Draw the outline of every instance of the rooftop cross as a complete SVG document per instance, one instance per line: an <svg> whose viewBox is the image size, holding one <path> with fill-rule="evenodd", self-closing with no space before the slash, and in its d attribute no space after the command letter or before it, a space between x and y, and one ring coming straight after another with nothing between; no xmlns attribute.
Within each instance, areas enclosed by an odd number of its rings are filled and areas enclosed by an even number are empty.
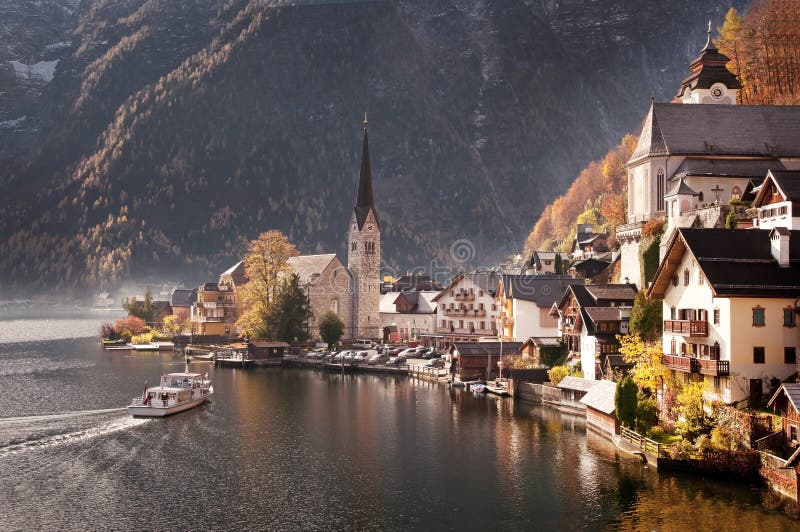
<svg viewBox="0 0 800 532"><path fill-rule="evenodd" d="M716 201L717 204L719 204L719 193L725 190L718 185L720 184L718 184L713 188L710 190L715 193Z"/></svg>

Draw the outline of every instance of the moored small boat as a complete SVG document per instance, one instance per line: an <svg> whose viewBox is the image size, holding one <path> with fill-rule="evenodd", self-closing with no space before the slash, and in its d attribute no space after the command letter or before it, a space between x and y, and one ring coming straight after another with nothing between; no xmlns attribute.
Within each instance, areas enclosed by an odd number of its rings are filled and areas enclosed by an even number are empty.
<svg viewBox="0 0 800 532"><path fill-rule="evenodd" d="M127 409L130 414L136 417L162 417L180 412L194 407L205 401L213 392L213 388L207 374L191 373L185 372L162 375L159 387L148 388L145 384L145 389L142 395L134 398Z"/></svg>

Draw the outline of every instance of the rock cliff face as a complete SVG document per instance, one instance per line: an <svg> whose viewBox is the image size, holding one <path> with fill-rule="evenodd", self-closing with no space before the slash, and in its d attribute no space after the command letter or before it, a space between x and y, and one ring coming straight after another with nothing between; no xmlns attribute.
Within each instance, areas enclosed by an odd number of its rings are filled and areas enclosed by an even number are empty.
<svg viewBox="0 0 800 532"><path fill-rule="evenodd" d="M727 2L678 0L665 7L655 2L508 0L423 0L342 2L275 2L238 0L53 2L66 14L29 35L28 52L6 51L2 75L22 83L14 65L59 60L51 81L43 76L35 93L0 106L0 143L5 163L0 171L0 281L5 289L47 285L94 288L162 272L193 282L218 272L241 254L245 241L272 227L285 231L303 252L342 251L357 184L362 114L368 110L376 202L383 229L383 254L387 267L403 269L436 261L451 262L450 243L465 237L475 244L475 263L488 263L518 248L541 207L565 189L581 167L616 143L624 132L636 128L651 98L671 98L691 58L704 42L704 20L721 20ZM41 1L20 6L33 14Z"/></svg>

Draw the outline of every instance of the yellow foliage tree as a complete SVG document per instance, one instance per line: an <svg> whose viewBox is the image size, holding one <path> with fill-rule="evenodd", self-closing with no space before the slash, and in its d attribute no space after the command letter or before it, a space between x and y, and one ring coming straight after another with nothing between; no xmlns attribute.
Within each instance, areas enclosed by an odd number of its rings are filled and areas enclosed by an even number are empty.
<svg viewBox="0 0 800 532"><path fill-rule="evenodd" d="M653 396L660 386L664 384L669 375L669 371L662 361L662 347L656 342L645 342L637 335L619 336L620 346L619 350L626 362L633 364L633 368L630 371L630 376L640 389L645 390Z"/></svg>
<svg viewBox="0 0 800 532"><path fill-rule="evenodd" d="M254 339L272 339L277 332L277 328L272 318L278 311L282 283L292 271L287 260L299 254L297 250L280 231L273 230L260 234L257 239L250 242L247 255L244 260L245 271L248 281L242 288L237 290L237 297L240 303L240 316L236 324L245 336Z"/></svg>

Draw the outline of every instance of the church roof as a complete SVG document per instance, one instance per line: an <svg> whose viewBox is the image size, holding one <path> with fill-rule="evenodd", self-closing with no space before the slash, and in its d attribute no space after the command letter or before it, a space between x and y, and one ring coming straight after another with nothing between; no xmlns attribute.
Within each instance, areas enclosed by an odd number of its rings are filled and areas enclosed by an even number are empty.
<svg viewBox="0 0 800 532"><path fill-rule="evenodd" d="M692 72L688 77L684 79L676 97L681 97L687 89L691 90L696 88L707 89L717 82L722 83L730 89L741 89L741 84L736 76L725 67L731 59L719 52L711 38L711 26L709 22L707 43L698 56L690 65Z"/></svg>
<svg viewBox="0 0 800 532"><path fill-rule="evenodd" d="M646 117L639 141L628 165L644 157L675 155L694 156L723 156L800 157L800 106L775 106L653 103Z"/></svg>
<svg viewBox="0 0 800 532"><path fill-rule="evenodd" d="M365 123L360 172L358 189L355 207L355 214L359 230L363 227L370 210L374 210L374 199L369 152L367 125L367 121L365 116ZM376 222L377 224L377 216L375 213Z"/></svg>
<svg viewBox="0 0 800 532"><path fill-rule="evenodd" d="M677 195L683 195L698 196L699 194L690 187L685 181L682 176L678 181L674 183L670 191L667 192L664 197L669 197Z"/></svg>
<svg viewBox="0 0 800 532"><path fill-rule="evenodd" d="M684 160L675 171L670 179L677 179L684 176L711 177L738 177L763 179L768 170L785 170L784 166L778 159L722 159L694 158L690 157Z"/></svg>
<svg viewBox="0 0 800 532"><path fill-rule="evenodd" d="M299 277L300 285L312 283L328 266L336 258L336 254L320 254L318 255L302 255L289 258L288 263Z"/></svg>

